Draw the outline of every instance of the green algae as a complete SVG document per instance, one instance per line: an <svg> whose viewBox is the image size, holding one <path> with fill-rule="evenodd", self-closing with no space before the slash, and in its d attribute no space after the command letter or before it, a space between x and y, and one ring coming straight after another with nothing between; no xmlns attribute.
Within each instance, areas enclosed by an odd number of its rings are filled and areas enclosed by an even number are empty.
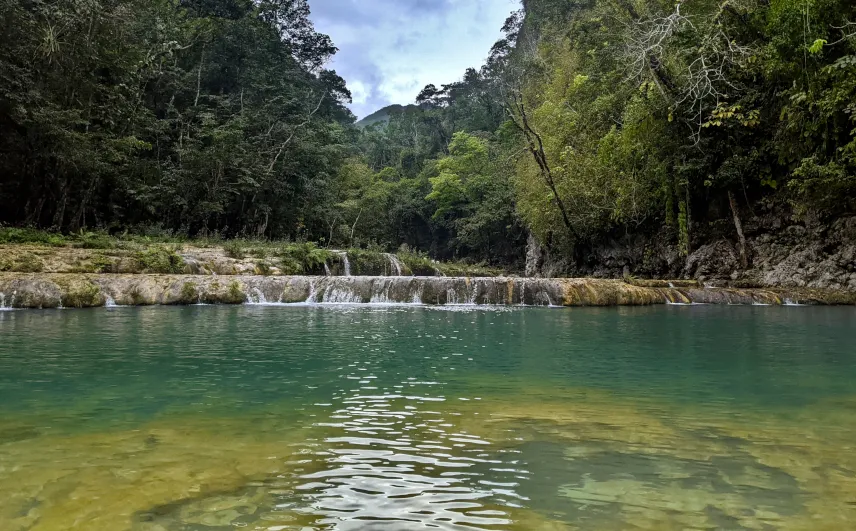
<svg viewBox="0 0 856 531"><path fill-rule="evenodd" d="M102 306L105 304L105 299L101 292L100 288L85 277L79 277L75 278L69 278L59 285L63 292L61 298L61 306L68 308L88 308Z"/></svg>
<svg viewBox="0 0 856 531"><path fill-rule="evenodd" d="M199 290L196 284L192 282L183 283L177 304L188 305L197 303L199 299Z"/></svg>

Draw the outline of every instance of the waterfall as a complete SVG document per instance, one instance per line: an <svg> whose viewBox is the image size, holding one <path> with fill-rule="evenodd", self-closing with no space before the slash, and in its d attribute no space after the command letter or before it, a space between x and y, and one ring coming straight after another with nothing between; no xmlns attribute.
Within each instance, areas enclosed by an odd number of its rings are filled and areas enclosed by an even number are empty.
<svg viewBox="0 0 856 531"><path fill-rule="evenodd" d="M313 279L309 283L309 292L306 300L304 301L307 303L317 303L317 287Z"/></svg>
<svg viewBox="0 0 856 531"><path fill-rule="evenodd" d="M402 276L402 272L403 268L401 263L397 256L391 253L384 253L384 255L387 259L391 267L390 273L395 272L395 276Z"/></svg>
<svg viewBox="0 0 856 531"><path fill-rule="evenodd" d="M351 267L348 256L347 251L335 251L335 253L342 258L344 269L345 276L349 277L352 276Z"/></svg>
<svg viewBox="0 0 856 531"><path fill-rule="evenodd" d="M325 276L330 277L328 276L332 276L332 275L331 271L327 262L325 260L324 266Z"/></svg>
<svg viewBox="0 0 856 531"><path fill-rule="evenodd" d="M262 305L269 304L263 292L257 287L252 287L246 295L247 299L247 304L253 304Z"/></svg>
<svg viewBox="0 0 856 531"><path fill-rule="evenodd" d="M131 283L122 275L105 275L98 279L99 294L92 303L113 307L120 301L134 300L135 305L180 304L204 303L211 304L292 304L297 303L320 304L408 304L441 305L587 306L647 305L656 304L786 305L807 304L855 304L856 296L834 292L769 289L742 289L685 287L669 288L666 281L652 287L632 285L619 280L587 279L550 279L377 276L292 276L272 277L246 276L236 284L242 296L237 297L233 288L225 290L217 277L196 276L191 279L196 295L187 292L188 276L140 275ZM40 279L24 277L7 280L5 275L0 281L0 308L7 310L20 308L54 308L74 300L65 285L56 283L50 275Z"/></svg>
<svg viewBox="0 0 856 531"><path fill-rule="evenodd" d="M5 293L0 293L0 310L11 310L15 309L15 306L17 291L13 291L12 294L7 303L7 297Z"/></svg>
<svg viewBox="0 0 856 531"><path fill-rule="evenodd" d="M321 302L331 304L358 304L363 302L363 298L352 290L345 286L338 286L334 284L327 287L325 291Z"/></svg>

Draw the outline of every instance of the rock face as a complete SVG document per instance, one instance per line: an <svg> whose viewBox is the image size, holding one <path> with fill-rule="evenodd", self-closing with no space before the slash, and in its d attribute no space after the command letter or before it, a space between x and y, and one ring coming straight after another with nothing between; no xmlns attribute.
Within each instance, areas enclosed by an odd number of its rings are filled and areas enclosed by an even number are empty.
<svg viewBox="0 0 856 531"><path fill-rule="evenodd" d="M574 279L404 277L325 277L293 276L289 277L247 276L221 277L206 275L29 274L4 272L0 277L0 308L36 308L162 305L270 303L351 304L504 305L555 306L602 306L705 303L710 304L856 304L856 293L799 288L786 290L704 288L694 282L673 283L650 281L632 284L621 280Z"/></svg>
<svg viewBox="0 0 856 531"><path fill-rule="evenodd" d="M856 217L844 217L828 223L807 219L799 223L775 214L772 205L757 216L747 216L744 225L751 264L748 270L741 270L734 226L724 222L712 223L697 235L693 252L687 257L680 256L673 234L665 229L651 236L632 235L603 241L579 250L575 262L562 256L554 257L534 240L530 240L527 255L527 276L573 276L603 278L621 278L629 275L650 278L686 278L714 284L728 282L740 286L829 289L856 292Z"/></svg>

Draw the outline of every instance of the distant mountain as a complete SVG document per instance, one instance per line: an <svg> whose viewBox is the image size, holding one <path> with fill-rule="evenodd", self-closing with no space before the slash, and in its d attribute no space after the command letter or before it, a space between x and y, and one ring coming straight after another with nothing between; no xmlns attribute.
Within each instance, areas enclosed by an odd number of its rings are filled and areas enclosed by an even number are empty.
<svg viewBox="0 0 856 531"><path fill-rule="evenodd" d="M419 109L419 106L415 105L409 105L405 106L397 104L393 104L383 108L360 120L356 124L359 128L364 128L377 123L388 123L391 115L413 109Z"/></svg>

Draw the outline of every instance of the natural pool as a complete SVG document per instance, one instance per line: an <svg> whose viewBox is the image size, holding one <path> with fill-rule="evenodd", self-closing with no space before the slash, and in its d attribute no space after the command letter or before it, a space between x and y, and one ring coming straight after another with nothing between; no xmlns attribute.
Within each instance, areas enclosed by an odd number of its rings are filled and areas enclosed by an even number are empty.
<svg viewBox="0 0 856 531"><path fill-rule="evenodd" d="M330 306L185 307L0 312L0 531L22 531L337 530L506 529L511 530L850 529L856 521L856 310L851 308L679 307L584 309L504 309Z"/></svg>

